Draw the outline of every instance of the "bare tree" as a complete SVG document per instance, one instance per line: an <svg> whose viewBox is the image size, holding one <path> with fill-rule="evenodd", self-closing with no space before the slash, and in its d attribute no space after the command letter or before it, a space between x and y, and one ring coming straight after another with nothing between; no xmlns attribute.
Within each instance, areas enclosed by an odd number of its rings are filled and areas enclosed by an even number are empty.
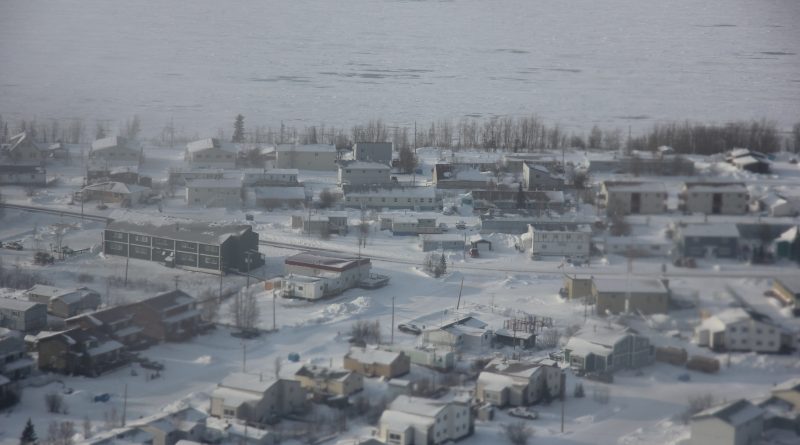
<svg viewBox="0 0 800 445"><path fill-rule="evenodd" d="M237 293L230 308L230 312L235 326L241 330L251 330L256 328L260 315L260 311L257 302L255 289L249 288Z"/></svg>
<svg viewBox="0 0 800 445"><path fill-rule="evenodd" d="M714 399L712 395L708 393L705 394L702 394L690 396L688 400L688 405L685 411L681 413L680 420L687 425L692 416L714 405Z"/></svg>
<svg viewBox="0 0 800 445"><path fill-rule="evenodd" d="M73 445L73 437L75 434L75 426L73 422L69 421L60 422L56 421L52 421L48 427L48 434L45 442L49 445Z"/></svg>
<svg viewBox="0 0 800 445"><path fill-rule="evenodd" d="M527 425L525 421L521 420L501 426L506 437L512 445L527 445L529 441L534 435L534 429Z"/></svg>
<svg viewBox="0 0 800 445"><path fill-rule="evenodd" d="M84 439L89 439L93 435L92 430L92 424L90 419L87 413L84 417L82 425Z"/></svg>
<svg viewBox="0 0 800 445"><path fill-rule="evenodd" d="M381 338L380 323L378 320L372 321L359 320L351 325L350 335L354 341L362 344L379 343Z"/></svg>
<svg viewBox="0 0 800 445"><path fill-rule="evenodd" d="M320 192L319 199L319 204L320 208L325 209L330 208L336 201L336 197L327 187Z"/></svg>
<svg viewBox="0 0 800 445"><path fill-rule="evenodd" d="M57 393L53 392L51 393L45 394L44 398L46 406L47 412L56 414L63 413L67 413L67 408L62 396Z"/></svg>
<svg viewBox="0 0 800 445"><path fill-rule="evenodd" d="M218 318L219 314L220 302L218 295L211 289L205 289L199 296L201 312L201 316L204 321L211 322L215 322Z"/></svg>

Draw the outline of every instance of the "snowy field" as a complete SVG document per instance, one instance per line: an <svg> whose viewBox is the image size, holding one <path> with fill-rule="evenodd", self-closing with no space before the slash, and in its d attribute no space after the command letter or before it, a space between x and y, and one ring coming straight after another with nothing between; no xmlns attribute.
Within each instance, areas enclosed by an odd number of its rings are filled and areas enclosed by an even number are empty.
<svg viewBox="0 0 800 445"><path fill-rule="evenodd" d="M84 118L91 130L96 119L109 120L112 126L138 113L146 134L156 136L171 118L180 134L213 135L221 126L228 133L234 114L245 114L248 125L330 125L347 128L375 117L396 126L441 119L537 114L569 131L584 131L593 126L643 129L655 122L692 120L712 122L766 117L787 128L796 121L800 110L799 1L705 0L605 0L495 0L415 1L390 0L200 1L29 0L4 2L0 16L0 60L6 60L0 73L0 114L8 120Z"/></svg>

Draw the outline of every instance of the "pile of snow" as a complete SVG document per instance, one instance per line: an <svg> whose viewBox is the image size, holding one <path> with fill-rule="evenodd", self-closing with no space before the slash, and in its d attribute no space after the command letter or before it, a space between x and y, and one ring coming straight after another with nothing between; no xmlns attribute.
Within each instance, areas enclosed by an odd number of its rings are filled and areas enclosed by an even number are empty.
<svg viewBox="0 0 800 445"><path fill-rule="evenodd" d="M356 315L361 314L367 310L371 304L370 298L359 296L351 301L347 302L329 304L322 308L315 316L308 320L308 324L322 324L347 318L352 315Z"/></svg>

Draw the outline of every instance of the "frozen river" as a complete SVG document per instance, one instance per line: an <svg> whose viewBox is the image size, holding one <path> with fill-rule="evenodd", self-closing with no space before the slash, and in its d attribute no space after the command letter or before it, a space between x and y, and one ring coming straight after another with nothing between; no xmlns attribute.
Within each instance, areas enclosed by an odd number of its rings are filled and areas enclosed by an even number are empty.
<svg viewBox="0 0 800 445"><path fill-rule="evenodd" d="M160 0L5 0L0 3L0 114L7 119L83 118L91 131L96 119L107 119L114 125L137 113L142 119L145 133L157 134L171 117L184 133L213 134L222 126L228 135L235 113L245 114L248 125L328 125L349 127L376 117L398 125L442 119L535 114L573 130L585 130L594 125L640 129L659 121L690 119L711 122L765 117L786 128L800 119L800 2L796 0L466 0L442 1L333 0L210 0L188 1Z"/></svg>

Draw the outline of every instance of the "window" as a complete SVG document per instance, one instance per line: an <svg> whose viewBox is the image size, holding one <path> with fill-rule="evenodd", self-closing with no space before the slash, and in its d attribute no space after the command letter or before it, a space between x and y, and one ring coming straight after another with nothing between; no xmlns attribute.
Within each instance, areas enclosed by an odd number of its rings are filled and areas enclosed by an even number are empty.
<svg viewBox="0 0 800 445"><path fill-rule="evenodd" d="M227 417L231 417L235 416L235 410L226 408L224 408L223 413L224 416Z"/></svg>

